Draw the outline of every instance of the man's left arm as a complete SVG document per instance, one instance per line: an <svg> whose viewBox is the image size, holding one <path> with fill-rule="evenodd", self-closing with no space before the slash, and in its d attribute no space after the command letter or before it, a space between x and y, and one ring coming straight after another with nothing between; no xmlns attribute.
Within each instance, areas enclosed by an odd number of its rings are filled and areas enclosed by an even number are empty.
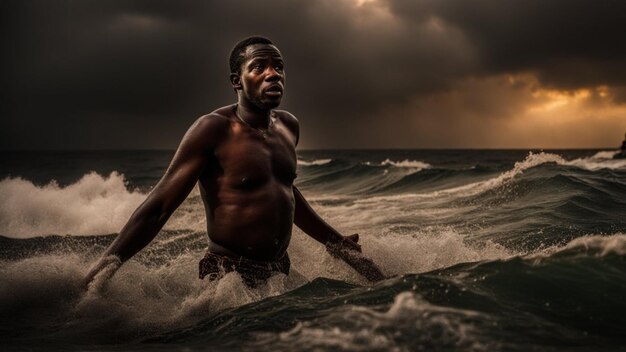
<svg viewBox="0 0 626 352"><path fill-rule="evenodd" d="M358 235L347 236L343 236L323 220L312 208L295 185L293 190L295 201L295 206L294 223L308 235L325 245L330 254L341 259L370 281L379 281L385 279L384 275L375 263L361 253L361 247L358 243Z"/></svg>

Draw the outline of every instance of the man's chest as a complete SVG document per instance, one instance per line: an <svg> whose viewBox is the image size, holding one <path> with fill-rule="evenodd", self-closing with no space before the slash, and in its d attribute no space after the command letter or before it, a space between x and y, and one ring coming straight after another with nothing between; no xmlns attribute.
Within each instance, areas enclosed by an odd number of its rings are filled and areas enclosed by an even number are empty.
<svg viewBox="0 0 626 352"><path fill-rule="evenodd" d="M290 185L295 177L297 164L295 146L290 136L279 129L267 131L249 129L239 130L232 134L230 138L217 149L216 154L217 160L221 167L223 176L233 184L258 185L273 180Z"/></svg>

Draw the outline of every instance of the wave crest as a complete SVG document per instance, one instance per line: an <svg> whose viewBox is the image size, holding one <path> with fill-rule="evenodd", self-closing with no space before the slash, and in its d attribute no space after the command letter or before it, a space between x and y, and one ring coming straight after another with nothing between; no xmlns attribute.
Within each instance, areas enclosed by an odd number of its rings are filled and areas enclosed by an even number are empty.
<svg viewBox="0 0 626 352"><path fill-rule="evenodd" d="M415 168L424 169L429 168L432 166L430 164L415 160L410 160L406 159L402 161L396 162L389 159L387 159L379 164L384 166L388 165L396 167L407 168Z"/></svg>
<svg viewBox="0 0 626 352"><path fill-rule="evenodd" d="M431 167L431 165L427 163L421 161L415 160L410 160L406 159L402 161L393 161L388 158L380 163L365 162L362 164L369 166L388 166L400 168L422 169L426 169Z"/></svg>
<svg viewBox="0 0 626 352"><path fill-rule="evenodd" d="M303 166L315 166L324 165L329 163L333 160L331 159L318 159L307 161L298 159L297 162L298 165Z"/></svg>
<svg viewBox="0 0 626 352"><path fill-rule="evenodd" d="M89 235L104 234L116 232L121 228L137 206L144 200L146 195L136 191L130 191L126 188L124 176L114 171L107 178L93 172L85 175L75 183L61 188L55 180L44 186L37 186L30 181L19 178L6 178L0 182L0 199L4 199L0 206L0 235L16 238L24 238L55 234L70 234Z"/></svg>

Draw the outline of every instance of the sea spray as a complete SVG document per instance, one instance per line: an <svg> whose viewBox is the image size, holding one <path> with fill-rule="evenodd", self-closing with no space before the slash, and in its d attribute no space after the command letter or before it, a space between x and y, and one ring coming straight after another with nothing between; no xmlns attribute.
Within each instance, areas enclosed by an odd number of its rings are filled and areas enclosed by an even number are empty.
<svg viewBox="0 0 626 352"><path fill-rule="evenodd" d="M0 183L0 235L21 238L55 234L98 235L110 233L119 231L125 222L139 204L145 199L145 195L137 191L130 191L126 188L124 177L115 171L106 177L91 172L86 174L77 182L62 188L54 180L44 186L36 186L30 181L19 178L5 178Z"/></svg>

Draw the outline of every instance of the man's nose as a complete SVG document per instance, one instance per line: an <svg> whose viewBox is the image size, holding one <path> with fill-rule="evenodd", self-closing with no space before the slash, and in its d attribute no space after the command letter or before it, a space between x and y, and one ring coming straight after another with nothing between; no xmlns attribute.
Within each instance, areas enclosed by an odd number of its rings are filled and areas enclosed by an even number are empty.
<svg viewBox="0 0 626 352"><path fill-rule="evenodd" d="M274 67L271 66L267 68L265 80L266 79L268 81L277 81L281 79L282 75L281 73L277 71Z"/></svg>

